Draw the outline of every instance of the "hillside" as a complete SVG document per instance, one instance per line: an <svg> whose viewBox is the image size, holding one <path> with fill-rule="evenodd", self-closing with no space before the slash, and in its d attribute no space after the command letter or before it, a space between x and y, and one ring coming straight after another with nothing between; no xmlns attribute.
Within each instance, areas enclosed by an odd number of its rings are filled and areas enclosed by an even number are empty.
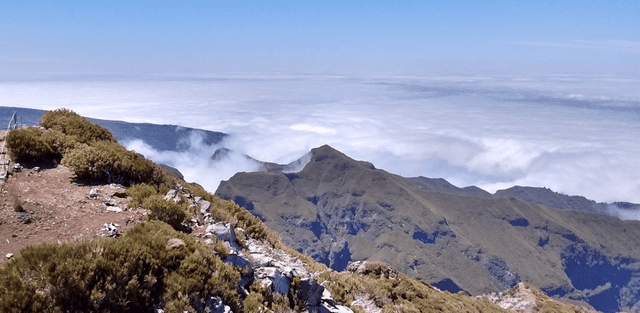
<svg viewBox="0 0 640 313"><path fill-rule="evenodd" d="M511 197L493 196L475 188L458 188L443 181L420 178L407 179L378 169L368 162L356 161L328 146L313 149L310 162L299 173L239 173L220 185L216 193L220 198L233 200L259 217L272 229L281 234L286 243L336 270L342 270L353 260L385 261L410 276L425 280L437 287L455 292L461 290L475 295L501 291L525 282L544 290L548 295L583 301L604 312L640 311L640 221L623 221L611 216L567 209L561 210Z"/></svg>

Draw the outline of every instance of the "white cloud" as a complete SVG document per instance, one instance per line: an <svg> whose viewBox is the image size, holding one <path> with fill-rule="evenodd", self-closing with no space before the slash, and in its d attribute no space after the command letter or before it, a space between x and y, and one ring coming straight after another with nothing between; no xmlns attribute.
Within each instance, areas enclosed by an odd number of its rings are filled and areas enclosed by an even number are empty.
<svg viewBox="0 0 640 313"><path fill-rule="evenodd" d="M133 150L158 163L168 165L177 169L184 175L186 181L191 182L195 182L203 186L210 191L215 191L222 180L226 180L233 176L237 172L258 170L257 164L247 159L240 153L232 151L227 157L215 162L211 158L217 149L221 148L223 145L208 145L204 144L202 135L197 133L191 133L191 136L187 139L190 145L189 149L182 152L162 151L158 151L152 148L140 140L134 140L123 143L127 149Z"/></svg>
<svg viewBox="0 0 640 313"><path fill-rule="evenodd" d="M294 124L289 127L289 129L299 131L309 132L313 133L322 134L335 134L336 132L335 130L325 127L306 124Z"/></svg>
<svg viewBox="0 0 640 313"><path fill-rule="evenodd" d="M406 176L442 177L459 186L477 185L491 191L516 185L545 186L570 195L579 194L598 201L628 201L640 203L640 163L636 162L640 149L640 79L633 77L563 76L540 77L380 77L370 78L319 77L222 76L193 79L124 81L30 81L0 84L0 105L50 109L60 107L68 107L84 115L97 118L179 125L229 133L231 139L224 143L226 147L264 161L290 163L313 148L327 143L356 159L371 161L376 167ZM158 153L138 142L128 143L128 147L181 170L189 180L195 180L214 192L220 179L226 179L238 170L250 170L240 159L222 167L212 168L209 159L217 147L207 147L198 144L197 138L192 138L195 147L184 153Z"/></svg>

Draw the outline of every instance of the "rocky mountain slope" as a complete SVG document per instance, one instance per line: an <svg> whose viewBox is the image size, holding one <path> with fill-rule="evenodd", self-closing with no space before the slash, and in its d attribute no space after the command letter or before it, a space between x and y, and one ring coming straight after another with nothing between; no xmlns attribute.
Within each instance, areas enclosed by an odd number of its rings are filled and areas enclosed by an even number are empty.
<svg viewBox="0 0 640 313"><path fill-rule="evenodd" d="M560 210L509 196L491 195L476 188L458 188L443 181L424 178L405 178L377 169L368 162L356 161L328 146L313 149L308 164L299 173L239 173L220 185L215 195L233 200L259 217L272 229L278 232L286 243L336 270L344 270L352 260L382 261L392 265L408 275L428 281L436 287L454 292L462 290L474 295L501 291L525 282L542 289L546 294L572 300L583 301L604 312L640 311L640 221L623 221L611 216L567 209Z"/></svg>

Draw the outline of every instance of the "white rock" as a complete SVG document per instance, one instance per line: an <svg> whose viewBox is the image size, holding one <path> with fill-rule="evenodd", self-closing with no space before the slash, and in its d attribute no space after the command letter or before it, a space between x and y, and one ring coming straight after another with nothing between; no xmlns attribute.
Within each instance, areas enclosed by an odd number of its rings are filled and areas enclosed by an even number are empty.
<svg viewBox="0 0 640 313"><path fill-rule="evenodd" d="M241 255L233 253L231 253L225 258L225 262L240 268L246 269L247 271L247 275L252 276L253 274L253 268L251 262L245 257Z"/></svg>
<svg viewBox="0 0 640 313"><path fill-rule="evenodd" d="M322 296L321 300L324 301L334 301L331 294L329 290L325 288L322 294Z"/></svg>
<svg viewBox="0 0 640 313"><path fill-rule="evenodd" d="M273 267L262 267L256 269L256 274L255 274L258 279L268 279L272 282L271 287L272 291L277 293L284 294L288 294L291 283L289 279L280 272L277 268Z"/></svg>
<svg viewBox="0 0 640 313"><path fill-rule="evenodd" d="M378 313L382 313L382 309L376 306L374 301L370 299L368 295L355 295L355 300L350 304L353 306L359 306L363 308L365 312Z"/></svg>
<svg viewBox="0 0 640 313"><path fill-rule="evenodd" d="M213 297L209 296L204 302L198 300L193 306L196 311L197 312L220 313L227 313L231 312L230 307L224 304L221 298L217 296Z"/></svg>
<svg viewBox="0 0 640 313"><path fill-rule="evenodd" d="M199 205L199 209L202 214L206 213L210 213L211 203L208 201L204 200L200 200L198 204Z"/></svg>
<svg viewBox="0 0 640 313"><path fill-rule="evenodd" d="M214 235L220 240L229 241L227 242L235 243L237 239L233 226L230 224L220 222L208 226L205 233L209 234Z"/></svg>
<svg viewBox="0 0 640 313"><path fill-rule="evenodd" d="M92 188L89 193L89 197L92 198L98 198L100 194L98 193L100 192L99 189L95 188Z"/></svg>
<svg viewBox="0 0 640 313"><path fill-rule="evenodd" d="M106 210L110 212L114 212L118 213L124 211L120 208L118 207L107 207L107 209Z"/></svg>
<svg viewBox="0 0 640 313"><path fill-rule="evenodd" d="M269 267L274 266L274 259L271 257L265 254L261 253L257 254L251 254L251 257L253 261L253 265L256 267Z"/></svg>
<svg viewBox="0 0 640 313"><path fill-rule="evenodd" d="M7 259L11 259L13 256L13 254L11 253L7 253L6 256Z"/></svg>
<svg viewBox="0 0 640 313"><path fill-rule="evenodd" d="M164 198L165 199L167 200L175 198L178 194L177 195L177 190L173 189L172 189L168 191Z"/></svg>

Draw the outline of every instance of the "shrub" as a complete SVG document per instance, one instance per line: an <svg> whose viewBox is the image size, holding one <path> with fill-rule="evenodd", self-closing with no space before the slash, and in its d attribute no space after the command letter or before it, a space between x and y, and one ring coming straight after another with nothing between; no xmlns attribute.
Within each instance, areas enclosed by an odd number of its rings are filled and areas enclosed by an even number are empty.
<svg viewBox="0 0 640 313"><path fill-rule="evenodd" d="M221 259L225 259L228 255L230 251L229 250L222 240L216 240L216 242L213 248L213 250L217 256L218 255Z"/></svg>
<svg viewBox="0 0 640 313"><path fill-rule="evenodd" d="M116 142L103 141L88 145L80 146L68 152L62 160L63 164L73 170L78 177L91 179L104 180L110 183L128 184L139 183L151 183L158 184L162 182L163 178L163 173L154 163L144 158L143 156L127 150Z"/></svg>
<svg viewBox="0 0 640 313"><path fill-rule="evenodd" d="M158 194L158 191L155 186L143 183L141 184L136 184L131 186L126 190L126 194L132 198L128 205L129 208L133 208L141 206L146 198Z"/></svg>
<svg viewBox="0 0 640 313"><path fill-rule="evenodd" d="M154 195L145 199L142 205L143 208L151 211L148 217L152 220L158 220L167 223L175 229L179 228L182 222L187 219L187 205L180 206L171 200L166 200L160 195Z"/></svg>
<svg viewBox="0 0 640 313"><path fill-rule="evenodd" d="M16 212L26 212L26 211L17 197L14 198L13 210Z"/></svg>
<svg viewBox="0 0 640 313"><path fill-rule="evenodd" d="M65 155L69 151L74 148L78 147L80 144L74 137L66 135L58 131L52 130L48 130L43 132L43 138L46 142L50 144L55 153L61 156Z"/></svg>
<svg viewBox="0 0 640 313"><path fill-rule="evenodd" d="M244 312L251 313L259 313L265 311L263 305L264 297L261 292L259 292L255 289L260 289L261 281L255 281L250 288L251 292L245 299L243 304L244 306Z"/></svg>
<svg viewBox="0 0 640 313"><path fill-rule="evenodd" d="M92 123L87 119L72 111L67 109L55 109L57 110L45 112L40 119L40 124L47 129L50 129L58 131L66 135L74 137L78 141L82 143L88 143L96 141L115 141L111 133L105 128L96 124Z"/></svg>
<svg viewBox="0 0 640 313"><path fill-rule="evenodd" d="M47 243L26 247L0 268L0 312L153 312L155 307L164 307L167 312L187 310L193 311L192 304L208 296L220 296L227 305L231 306L234 312L239 312L237 289L240 274L230 265L226 264L189 236L175 231L165 224L157 222L147 222L136 226L117 239L97 239L71 243ZM174 238L182 240L184 245L174 248L167 248L168 241Z"/></svg>
<svg viewBox="0 0 640 313"><path fill-rule="evenodd" d="M26 161L42 159L52 159L61 156L56 154L50 142L43 136L44 132L41 128L35 127L28 127L21 129L11 130L6 138L6 143L9 154L12 159L16 161Z"/></svg>

